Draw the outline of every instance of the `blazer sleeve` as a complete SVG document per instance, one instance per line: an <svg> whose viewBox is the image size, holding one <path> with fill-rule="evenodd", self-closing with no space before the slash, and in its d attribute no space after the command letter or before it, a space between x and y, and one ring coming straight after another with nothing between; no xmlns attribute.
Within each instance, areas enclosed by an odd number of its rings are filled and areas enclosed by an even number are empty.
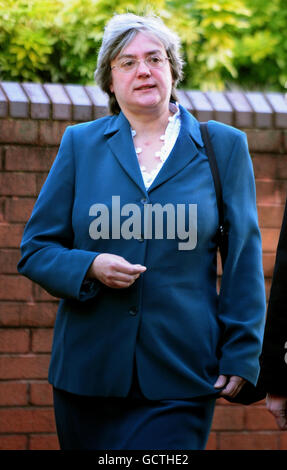
<svg viewBox="0 0 287 470"><path fill-rule="evenodd" d="M229 232L228 245L228 253L221 281L221 288L219 298L219 311L218 316L222 329L222 337L220 367L220 374L241 376L253 384L257 381L259 373L259 360L262 344L266 305L264 276L262 262L262 249L261 236L258 224L256 201L256 192L254 174L245 133L238 130L232 136L232 147L226 167L222 183L225 217Z"/></svg>
<svg viewBox="0 0 287 470"><path fill-rule="evenodd" d="M274 269L268 305L262 353L260 360L261 364L260 380L267 392L275 394L287 396L287 203L286 201L282 225L279 239L277 249Z"/></svg>
<svg viewBox="0 0 287 470"><path fill-rule="evenodd" d="M99 253L77 249L73 247L74 236L72 224L72 212L74 200L74 191L75 169L73 151L72 126L68 126L65 131L57 155L46 180L41 190L29 220L25 228L21 244L21 258L17 267L19 272L38 284L55 297L62 298L72 298L83 301L95 296L100 288L101 283L96 280L85 280L86 273L93 260Z"/></svg>

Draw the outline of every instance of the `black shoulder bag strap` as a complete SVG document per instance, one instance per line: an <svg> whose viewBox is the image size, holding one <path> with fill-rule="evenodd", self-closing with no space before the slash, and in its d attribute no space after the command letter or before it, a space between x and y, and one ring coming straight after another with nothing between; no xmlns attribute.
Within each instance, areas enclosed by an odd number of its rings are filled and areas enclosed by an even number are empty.
<svg viewBox="0 0 287 470"><path fill-rule="evenodd" d="M208 131L208 123L200 123L201 134L204 144L208 158L212 175L213 177L216 195L218 209L219 215L219 221L218 238L217 242L221 256L222 267L223 267L227 256L228 246L228 233L226 228L224 225L224 208L223 203L222 190L218 168L216 159L210 137Z"/></svg>
<svg viewBox="0 0 287 470"><path fill-rule="evenodd" d="M219 215L218 245L220 251L223 267L227 255L228 245L228 233L227 229L224 225L224 219L223 204L222 191L216 159L208 131L207 123L200 123L201 134L209 161L211 170L213 177L215 188L218 207ZM238 403L246 405L249 405L265 398L266 392L263 386L260 382L260 377L257 386L253 386L250 382L246 382L238 394L233 398L225 396L224 398L229 402Z"/></svg>

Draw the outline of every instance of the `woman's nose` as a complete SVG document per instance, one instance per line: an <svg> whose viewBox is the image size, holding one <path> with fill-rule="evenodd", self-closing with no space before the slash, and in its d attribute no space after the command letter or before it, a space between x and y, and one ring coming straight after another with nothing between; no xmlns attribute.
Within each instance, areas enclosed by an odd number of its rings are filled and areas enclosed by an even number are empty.
<svg viewBox="0 0 287 470"><path fill-rule="evenodd" d="M139 76L143 75L146 76L150 76L151 74L150 70L146 63L145 64L144 60L141 60L138 64L137 71L137 75Z"/></svg>

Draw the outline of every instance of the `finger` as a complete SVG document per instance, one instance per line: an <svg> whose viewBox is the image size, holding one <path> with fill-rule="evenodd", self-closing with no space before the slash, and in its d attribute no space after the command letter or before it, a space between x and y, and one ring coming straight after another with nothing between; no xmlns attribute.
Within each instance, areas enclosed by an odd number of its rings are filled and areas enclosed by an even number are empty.
<svg viewBox="0 0 287 470"><path fill-rule="evenodd" d="M126 261L127 262L117 262L114 266L115 271L127 274L134 275L140 274L145 271L146 271L146 267L139 264L130 264L130 263Z"/></svg>
<svg viewBox="0 0 287 470"><path fill-rule="evenodd" d="M237 394L239 390L236 384L232 383L228 383L226 387L221 391L221 394L224 395L232 397L236 395Z"/></svg>
<svg viewBox="0 0 287 470"><path fill-rule="evenodd" d="M117 275L107 276L105 277L103 281L107 286L112 287L128 287L132 285L139 276L138 275L134 276L131 276L120 273L115 274Z"/></svg>
<svg viewBox="0 0 287 470"><path fill-rule="evenodd" d="M104 270L105 271L109 270L110 272L114 271L115 272L124 272L128 274L139 274L145 271L146 267L139 264L132 264L125 259L121 256L113 254L105 253L101 253L95 258L94 263L95 267L100 271Z"/></svg>
<svg viewBox="0 0 287 470"><path fill-rule="evenodd" d="M243 382L239 384L233 395L234 396L236 396L241 390L246 382L247 381L243 381Z"/></svg>
<svg viewBox="0 0 287 470"><path fill-rule="evenodd" d="M117 271L119 272L112 272L107 275L107 279L110 279L110 281L116 281L114 282L120 281L129 283L130 282L134 282L139 276L139 274L128 274L121 272Z"/></svg>
<svg viewBox="0 0 287 470"><path fill-rule="evenodd" d="M215 388L220 388L224 387L227 382L228 379L227 376L223 375L219 375L218 379L217 380L214 385Z"/></svg>
<svg viewBox="0 0 287 470"><path fill-rule="evenodd" d="M221 392L222 395L226 395L231 397L235 397L238 394L245 382L245 380L240 377L236 376L231 376L226 386Z"/></svg>

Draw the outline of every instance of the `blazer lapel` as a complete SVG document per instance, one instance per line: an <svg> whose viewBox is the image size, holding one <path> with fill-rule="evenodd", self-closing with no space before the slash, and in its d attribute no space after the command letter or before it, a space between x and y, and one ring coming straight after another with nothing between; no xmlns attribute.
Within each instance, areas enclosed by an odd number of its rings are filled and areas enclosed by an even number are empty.
<svg viewBox="0 0 287 470"><path fill-rule="evenodd" d="M129 123L122 112L117 116L115 116L113 120L111 120L104 134L104 135L108 136L108 145L122 167L130 177L144 193L146 195L146 190L137 158L133 142Z"/></svg>
<svg viewBox="0 0 287 470"><path fill-rule="evenodd" d="M180 132L177 140L170 154L151 185L148 189L148 193L172 177L184 168L190 161L194 159L198 152L197 143L200 147L204 146L201 135L199 123L186 109L179 105L180 108L181 124Z"/></svg>
<svg viewBox="0 0 287 470"><path fill-rule="evenodd" d="M180 109L181 123L180 133L172 151L160 170L150 187L146 190L134 147L129 123L122 111L118 116L113 117L104 133L108 138L108 145L122 167L130 177L137 185L145 195L172 177L184 168L198 153L197 143L201 147L203 147L203 143L198 122L186 109L179 105Z"/></svg>

